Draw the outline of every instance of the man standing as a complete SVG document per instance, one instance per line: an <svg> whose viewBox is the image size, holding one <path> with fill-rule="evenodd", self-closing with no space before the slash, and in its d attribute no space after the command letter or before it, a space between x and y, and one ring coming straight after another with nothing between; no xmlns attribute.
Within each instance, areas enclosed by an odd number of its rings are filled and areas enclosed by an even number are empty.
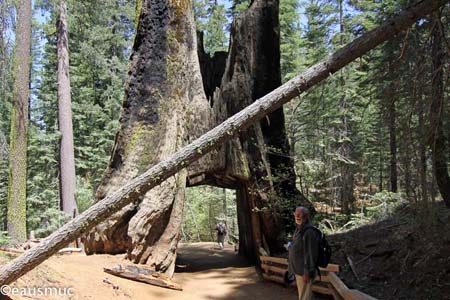
<svg viewBox="0 0 450 300"><path fill-rule="evenodd" d="M313 224L310 221L310 213L308 209L300 206L295 209L294 214L296 229L293 236L292 246L289 249L289 273L295 274L299 297L298 300L313 300L312 284L317 272L317 262L319 251L319 247L320 237L318 231L310 228L314 228Z"/></svg>
<svg viewBox="0 0 450 300"><path fill-rule="evenodd" d="M224 243L226 234L227 234L226 226L221 220L216 226L217 234L218 244L221 249L224 249Z"/></svg>

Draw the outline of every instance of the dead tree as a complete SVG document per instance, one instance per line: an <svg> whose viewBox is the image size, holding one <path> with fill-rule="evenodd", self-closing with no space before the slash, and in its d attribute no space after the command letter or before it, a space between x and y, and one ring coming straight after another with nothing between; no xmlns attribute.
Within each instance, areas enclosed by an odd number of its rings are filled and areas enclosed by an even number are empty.
<svg viewBox="0 0 450 300"><path fill-rule="evenodd" d="M0 268L0 285L9 284L42 262L70 242L82 234L87 232L131 203L144 200L149 191L202 157L217 148L219 144L231 139L238 133L279 108L285 103L316 84L400 31L405 29L417 20L449 2L446 0L424 0L385 23L381 26L357 39L267 95L255 101L247 107L172 155L158 163L140 175L130 180L122 187L113 192L52 234L35 247L29 250L19 257ZM158 17L168 11L152 7L159 12ZM176 183L177 179L172 179L172 184ZM175 221L172 226L180 226Z"/></svg>

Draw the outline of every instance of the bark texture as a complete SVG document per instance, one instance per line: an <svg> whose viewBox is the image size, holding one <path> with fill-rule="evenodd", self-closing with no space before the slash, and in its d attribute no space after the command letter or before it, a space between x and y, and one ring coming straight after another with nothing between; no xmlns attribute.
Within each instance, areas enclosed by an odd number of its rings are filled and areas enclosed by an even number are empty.
<svg viewBox="0 0 450 300"><path fill-rule="evenodd" d="M240 131L278 109L285 103L329 76L341 68L400 31L405 29L421 17L429 13L448 2L448 0L426 0L402 13L394 19L390 19L383 25L359 38L270 93L256 101L244 109L178 151L168 158L158 163L143 173L127 182L122 188L118 188L71 221L43 240L36 246L17 258L0 267L0 285L9 284L41 263L66 245L82 234L90 231L95 226L104 221L131 203L143 202L148 192L178 172L217 148L219 144L229 140ZM175 221L170 228L179 226ZM153 210L149 216L158 215ZM189 13L189 6L185 8ZM116 184L120 184L119 177ZM178 206L175 201L173 207ZM143 7L147 7L145 1Z"/></svg>
<svg viewBox="0 0 450 300"><path fill-rule="evenodd" d="M57 73L58 79L58 117L59 129L61 134L60 147L60 159L59 163L60 169L60 193L61 209L72 217L76 216L78 212L75 196L76 190L76 182L73 135L71 99L71 92L69 70L68 36L66 14L66 4L64 0L60 0L58 9L59 11L57 26L57 49L58 69Z"/></svg>
<svg viewBox="0 0 450 300"><path fill-rule="evenodd" d="M7 217L8 233L12 240L16 242L21 242L27 240L26 223L26 185L27 163L27 137L29 92L31 38L31 0L20 0L18 10L18 19L16 35L16 52L14 58L14 76L13 103L11 115L9 182L8 188L7 211Z"/></svg>
<svg viewBox="0 0 450 300"><path fill-rule="evenodd" d="M155 164L167 158L178 150L191 139L198 136L212 126L212 111L203 93L197 54L195 30L189 1L164 0L166 1L147 0L142 2L142 7L131 59L130 76L126 88L126 92L120 124L110 162L96 195L97 200L101 200ZM84 241L87 253L121 253L126 252L129 259L136 263L148 264L171 275L174 269L174 258L180 232L187 172L184 170L130 204L90 232Z"/></svg>
<svg viewBox="0 0 450 300"><path fill-rule="evenodd" d="M433 32L432 57L433 66L432 79L432 100L430 112L430 130L432 137L432 146L431 144L434 171L437 184L441 195L446 206L450 208L450 177L448 172L447 163L448 161L446 139L443 126L444 104L443 65L444 58L443 41L443 30L439 12L435 12L433 18L436 23Z"/></svg>
<svg viewBox="0 0 450 300"><path fill-rule="evenodd" d="M226 144L225 158L226 166L222 177L231 179L238 184L233 185L239 190L237 194L238 210L243 209L238 214L239 229L241 242L239 252L255 260L259 247L263 248L270 253L280 251L283 243L286 216L291 217L290 213L295 205L309 205L307 201L295 187L294 161L289 157L290 149L286 133L283 109L279 108L271 113L259 122L240 132L239 136ZM278 0L255 0L248 9L240 14L232 24L231 31L230 51L220 89L214 100L214 108L219 119L231 116L281 85L279 34L279 21L278 17L279 5Z"/></svg>

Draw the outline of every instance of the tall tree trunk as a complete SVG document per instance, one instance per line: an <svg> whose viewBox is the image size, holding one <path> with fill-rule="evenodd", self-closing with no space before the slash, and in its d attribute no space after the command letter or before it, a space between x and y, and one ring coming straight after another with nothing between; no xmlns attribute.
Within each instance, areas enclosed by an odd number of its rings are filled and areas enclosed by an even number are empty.
<svg viewBox="0 0 450 300"><path fill-rule="evenodd" d="M343 68L340 73L339 84L340 92L341 94L339 103L341 114L341 122L338 134L338 154L340 157L339 165L340 171L340 175L338 180L339 188L338 198L343 212L348 215L352 213L355 200L354 191L354 169L352 159L353 153L353 145L350 137L351 133L351 119L348 115L350 111L350 107L347 102L348 101L345 90L345 73ZM340 46L344 46L343 36L344 38L344 4L343 0L338 0L339 10L340 43Z"/></svg>
<svg viewBox="0 0 450 300"><path fill-rule="evenodd" d="M259 122L248 128L226 146L225 161L228 163L222 177L231 177L243 183L233 186L238 188L237 198L238 210L243 209L238 215L240 235L239 252L255 260L260 247L269 252L281 251L287 218L292 218L291 213L296 204L310 205L295 186L296 177L294 169L294 163L290 156L290 148L286 134L283 109L278 109ZM214 100L214 106L220 111L219 118L225 119L281 85L279 34L279 21L278 16L279 4L278 0L255 0L248 9L242 12L234 21L231 28L230 50L219 93ZM273 209L262 209L269 206Z"/></svg>
<svg viewBox="0 0 450 300"><path fill-rule="evenodd" d="M200 231L196 217L192 209L189 205L190 204L186 203L186 207L188 212L191 216L192 221L193 221L196 232L197 237L197 241L200 242L201 242Z"/></svg>
<svg viewBox="0 0 450 300"><path fill-rule="evenodd" d="M58 10L57 33L57 51L58 69L57 73L58 79L58 117L59 129L61 134L59 163L60 169L60 205L62 210L68 214L72 218L76 216L78 211L75 197L76 189L76 182L74 152L73 134L71 101L71 93L69 69L68 34L67 30L66 11L66 5L65 0L59 0Z"/></svg>
<svg viewBox="0 0 450 300"><path fill-rule="evenodd" d="M110 162L96 194L97 202L106 197L153 165L179 150L186 143L212 127L212 110L204 95L196 48L196 37L190 1L160 0L143 0L141 6L139 21L131 58L130 77L127 83L120 124ZM177 245L179 239L184 201L187 171L183 170L159 186L150 191L115 214L106 222L100 224L84 238L87 253L127 253L127 258L136 263L147 264L171 276L173 272ZM207 165L215 165L207 156L203 161Z"/></svg>
<svg viewBox="0 0 450 300"><path fill-rule="evenodd" d="M384 166L383 161L384 163L383 146L383 130L382 132L383 124L382 126L383 114L382 110L380 107L380 112L377 136L378 144L378 159L379 159L378 163L378 167L379 187L379 192L383 192L383 170Z"/></svg>
<svg viewBox="0 0 450 300"><path fill-rule="evenodd" d="M212 184L237 190L237 206L245 210L238 213L240 237L239 253L255 260L257 255L256 250L263 246L268 251L278 251L282 248L285 218L291 218L291 209L296 205L309 204L295 186L296 178L293 161L290 157L291 152L285 128L283 110L279 109L258 123L241 133L239 137L228 143L224 147L223 157L216 160L224 162L221 168L204 170L203 180L194 184ZM278 1L255 0L249 8L240 14L232 24L230 48L226 65L223 62L223 52L215 53L212 58L204 52L200 33L199 44L199 55L205 90L209 98L213 97L213 106L216 118L220 122L274 89L281 84L279 36ZM272 210L261 210L262 207L272 207ZM190 178L189 185L193 182Z"/></svg>
<svg viewBox="0 0 450 300"><path fill-rule="evenodd" d="M419 159L417 163L417 168L419 171L420 189L421 201L425 208L427 206L428 198L427 170L426 143L427 137L427 133L424 116L424 104L421 100L421 93L419 90L418 113L418 118L419 134L418 138L419 144L418 150L419 154Z"/></svg>
<svg viewBox="0 0 450 300"><path fill-rule="evenodd" d="M222 212L225 218L225 223L227 220L227 189L223 188L223 192L222 205Z"/></svg>
<svg viewBox="0 0 450 300"><path fill-rule="evenodd" d="M433 30L432 53L433 70L432 75L432 100L430 112L430 132L432 136L431 141L432 158L436 181L441 195L446 206L450 208L450 179L447 166L448 161L446 139L443 127L444 109L444 89L443 82L444 54L442 36L443 31L441 27L440 16L440 12L435 12L433 18L436 23Z"/></svg>
<svg viewBox="0 0 450 300"><path fill-rule="evenodd" d="M397 149L396 126L396 113L395 100L392 89L391 91L389 100L388 98L389 104L388 109L389 131L389 135L390 157L390 191L395 193L398 191L397 160Z"/></svg>
<svg viewBox="0 0 450 300"><path fill-rule="evenodd" d="M110 217L125 208L144 201L149 193L156 190L156 200L163 188L175 181L165 181L200 159L206 157L211 151L216 150L219 144L231 139L236 134L280 107L284 104L337 71L341 68L400 31L405 29L424 15L447 3L449 0L424 0L376 29L362 36L267 95L259 99L243 110L181 149L168 158L164 159L135 178L127 177L125 186L119 188L121 176L115 178L116 190L53 233L38 245L17 258L0 267L0 286L11 283L41 263L78 236L90 230ZM148 72L140 73L150 66L157 67L155 61L135 60L143 55L150 55L145 58L152 57L150 49L156 49L151 46L166 39L159 40L157 36L142 35L137 34L132 60L131 78L137 81L147 79ZM179 203L168 203L170 200L156 201L151 204L148 217L153 219L141 224L147 227L147 233L152 229L147 226L150 223L160 227L158 209L164 206L174 209L178 207ZM167 11L165 5L151 8L144 3L140 21L149 17L149 13L156 12L160 19L167 20L163 17ZM123 148L119 151L120 147L116 144L116 154L109 165L119 167L121 163L128 161ZM127 120L131 124L144 116L136 116L132 119L126 117L131 117L130 112L136 103L132 101L125 101L125 107L128 113L124 112L122 121ZM153 90L151 85L139 86L143 89L130 88L131 82L128 82L127 95L139 96L141 92ZM174 259L173 252L168 251L172 247L166 247L163 257L151 258L163 263L157 265L173 265L166 258ZM177 225L180 232L181 217L170 221L170 225L166 228L165 233L175 232ZM198 69L191 65L187 69L191 71L187 78L194 79ZM197 56L184 55L182 61L186 63ZM169 234L162 239L168 244L173 245ZM190 13L190 5L181 7L180 11ZM141 137L145 144L149 142L146 131ZM108 169L107 178L113 179L113 169ZM176 197L177 195L164 193L163 197ZM172 216L180 216L182 212L174 211ZM157 49L164 51L163 44L159 43ZM199 109L201 103L193 102L194 107ZM181 31L178 37L183 39L185 31ZM124 138L119 132L116 142ZM94 236L99 232L95 230L88 235ZM157 97L161 100L172 99L168 97ZM141 143L141 139L137 138L135 144ZM148 242L152 242L159 243L156 238ZM191 47L195 51L196 46L194 42ZM201 84L192 86L201 89ZM140 63L140 68L136 68L136 62ZM143 43L147 43L146 47L140 48ZM148 31L152 26L144 26ZM122 175L127 175L122 168ZM180 87L191 87L185 84ZM170 89L162 90L167 93ZM183 23L183 19L176 24ZM114 218L110 224L114 225ZM152 23L157 27L158 23ZM204 96L203 101L207 103ZM126 128L125 123L121 125Z"/></svg>
<svg viewBox="0 0 450 300"><path fill-rule="evenodd" d="M26 186L27 164L27 136L28 116L29 94L30 70L31 32L31 0L20 0L18 10L18 18L16 36L16 52L14 58L14 77L13 104L11 116L9 175L8 198L7 203L8 211L7 215L8 229L8 233L12 240L19 242L26 240L27 236L26 225Z"/></svg>

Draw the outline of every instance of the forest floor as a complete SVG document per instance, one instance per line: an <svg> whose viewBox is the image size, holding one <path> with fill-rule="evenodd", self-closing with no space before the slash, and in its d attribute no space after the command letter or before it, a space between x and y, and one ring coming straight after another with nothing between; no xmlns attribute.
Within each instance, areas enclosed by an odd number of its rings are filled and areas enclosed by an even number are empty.
<svg viewBox="0 0 450 300"><path fill-rule="evenodd" d="M384 220L343 233L334 235L329 238L334 251L332 259L343 267L339 275L348 286L362 291L376 298L386 300L450 300L450 211L440 202L430 206L431 213L427 215L420 214L410 206L401 206L394 215ZM353 262L354 270L351 270L348 258Z"/></svg>
<svg viewBox="0 0 450 300"><path fill-rule="evenodd" d="M255 267L250 265L236 253L232 247L228 246L223 250L217 249L215 243L194 243L192 244L182 244L179 250L177 265L174 281L182 285L184 291L177 291L158 287L113 276L103 272L103 267L112 267L118 264L130 264L120 255L99 255L87 256L76 254L54 256L18 280L13 286L18 287L73 287L73 296L31 297L11 296L12 299L26 300L30 299L49 300L62 300L66 299L75 300L82 299L105 300L146 300L151 299L182 300L246 300L250 299L267 300L277 299L282 300L296 300L296 290L273 283L266 282L255 272ZM0 263L10 259L10 255L0 251ZM104 282L104 278L120 288L114 289L112 285Z"/></svg>

